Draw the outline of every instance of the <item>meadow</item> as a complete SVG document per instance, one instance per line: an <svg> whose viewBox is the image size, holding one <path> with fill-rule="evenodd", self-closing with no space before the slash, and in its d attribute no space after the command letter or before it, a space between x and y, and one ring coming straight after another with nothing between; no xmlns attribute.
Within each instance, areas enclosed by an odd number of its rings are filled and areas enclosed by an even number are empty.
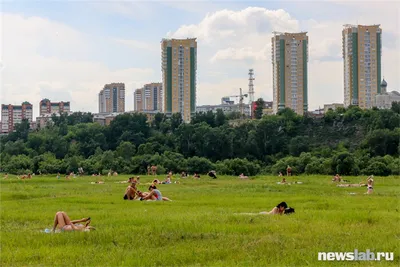
<svg viewBox="0 0 400 267"><path fill-rule="evenodd" d="M304 184L278 185L279 177L259 176L249 180L241 180L235 177L222 176L215 180L204 176L199 180L179 179L180 184L159 185L160 192L174 201L167 202L123 201L123 194L127 185L114 182L126 180L128 176L104 177L105 184L90 184L99 178L89 176L57 180L55 175L46 177L35 176L32 180L17 180L13 175L7 180L1 179L1 266L350 266L399 266L400 256L400 230L399 225L400 177L375 177L374 195L365 195L366 187L356 188L340 188L333 184L330 176L307 176L289 177L288 181L298 180ZM358 262L318 262L317 253L323 251L362 251L369 249L374 252L394 252L394 261ZM41 232L46 228L51 228L56 211L65 211L73 220L90 216L97 231L50 234ZM281 201L285 201L296 210L296 214L284 216L256 215L238 215L234 213L269 211ZM147 190L146 184L155 177L141 176L140 190ZM345 177L352 182L357 183L366 177Z"/></svg>

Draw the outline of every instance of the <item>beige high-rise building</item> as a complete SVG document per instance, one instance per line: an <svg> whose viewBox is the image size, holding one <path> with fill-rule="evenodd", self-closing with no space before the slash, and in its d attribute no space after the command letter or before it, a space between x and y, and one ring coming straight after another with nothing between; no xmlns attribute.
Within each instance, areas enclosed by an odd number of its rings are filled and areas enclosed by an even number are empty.
<svg viewBox="0 0 400 267"><path fill-rule="evenodd" d="M290 108L301 115L308 111L308 37L306 32L296 33L280 33L274 32L274 36L272 38L272 54L273 76L273 112L276 113L280 110L286 108Z"/></svg>
<svg viewBox="0 0 400 267"><path fill-rule="evenodd" d="M163 98L163 96L162 83L149 83L151 84L147 84L142 88L136 89L134 95L134 106L135 104L134 110L139 112L144 111L157 111L162 112Z"/></svg>
<svg viewBox="0 0 400 267"><path fill-rule="evenodd" d="M163 97L163 111L168 115L180 112L184 121L188 123L196 111L196 88L197 54L197 43L196 38L189 38L187 39L163 39L161 44L162 54Z"/></svg>
<svg viewBox="0 0 400 267"><path fill-rule="evenodd" d="M143 111L143 88L139 88L134 91L134 110L139 112Z"/></svg>
<svg viewBox="0 0 400 267"><path fill-rule="evenodd" d="M99 113L116 113L125 112L125 84L123 83L112 83L110 84L106 84L99 94Z"/></svg>
<svg viewBox="0 0 400 267"><path fill-rule="evenodd" d="M362 108L372 108L375 100L375 96L380 93L381 71L381 39L382 31L379 25L372 25L368 26L362 25L345 25L342 34L343 47L342 51L344 63L344 101L345 107L352 105L356 105Z"/></svg>

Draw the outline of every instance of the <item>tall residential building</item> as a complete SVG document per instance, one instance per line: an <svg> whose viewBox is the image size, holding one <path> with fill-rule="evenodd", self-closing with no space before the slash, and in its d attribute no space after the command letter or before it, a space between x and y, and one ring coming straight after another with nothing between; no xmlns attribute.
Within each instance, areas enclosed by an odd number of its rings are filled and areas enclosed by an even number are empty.
<svg viewBox="0 0 400 267"><path fill-rule="evenodd" d="M345 107L352 105L356 105L362 108L372 108L376 94L380 93L381 71L381 37L382 31L379 25L373 25L369 26L361 25L345 25L342 34L343 47L342 51L344 62L344 101Z"/></svg>
<svg viewBox="0 0 400 267"><path fill-rule="evenodd" d="M70 102L62 102L64 101L58 102L52 102L48 99L45 99L41 100L39 105L40 109L40 115L47 114L52 114L57 113L55 114L62 113L66 113L70 112Z"/></svg>
<svg viewBox="0 0 400 267"><path fill-rule="evenodd" d="M134 93L134 110L140 112L143 110L143 88L138 88L140 89L136 89Z"/></svg>
<svg viewBox="0 0 400 267"><path fill-rule="evenodd" d="M163 99L162 96L163 96L162 83L151 83L150 84L146 84L143 88L137 89L135 90L134 97L134 110L139 112L144 111L157 111L162 112Z"/></svg>
<svg viewBox="0 0 400 267"><path fill-rule="evenodd" d="M286 108L290 108L298 114L303 115L308 109L308 37L306 32L296 33L280 33L274 32L274 36L272 38L272 54L273 76L273 112L276 113L280 110Z"/></svg>
<svg viewBox="0 0 400 267"><path fill-rule="evenodd" d="M163 110L167 115L180 112L184 121L189 122L192 115L194 115L196 111L196 88L197 54L197 43L196 38L186 39L163 39L161 44L162 52L163 92L164 97Z"/></svg>
<svg viewBox="0 0 400 267"><path fill-rule="evenodd" d="M2 117L1 132L4 133L8 133L13 131L15 127L15 124L20 123L23 119L27 119L31 125L32 121L33 115L33 107L31 103L25 101L20 105L10 105L12 104L6 105L2 104L1 112L2 112L1 119Z"/></svg>
<svg viewBox="0 0 400 267"><path fill-rule="evenodd" d="M106 84L99 94L99 113L104 113L125 112L125 84L123 83L113 83L109 84Z"/></svg>

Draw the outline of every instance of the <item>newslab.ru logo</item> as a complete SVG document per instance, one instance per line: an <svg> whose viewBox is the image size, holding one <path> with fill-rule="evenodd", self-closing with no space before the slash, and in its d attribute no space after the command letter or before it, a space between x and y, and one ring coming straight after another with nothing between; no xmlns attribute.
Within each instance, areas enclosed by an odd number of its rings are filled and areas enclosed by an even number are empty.
<svg viewBox="0 0 400 267"><path fill-rule="evenodd" d="M393 261L394 257L394 253L392 252L372 252L368 249L364 252L360 252L356 249L355 248L354 252L318 252L318 260L321 261L381 261L379 260Z"/></svg>

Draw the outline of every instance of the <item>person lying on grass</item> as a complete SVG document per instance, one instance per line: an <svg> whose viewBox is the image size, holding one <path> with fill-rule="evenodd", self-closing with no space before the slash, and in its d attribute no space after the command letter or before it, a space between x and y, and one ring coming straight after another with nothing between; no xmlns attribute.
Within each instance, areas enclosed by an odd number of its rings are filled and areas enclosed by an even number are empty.
<svg viewBox="0 0 400 267"><path fill-rule="evenodd" d="M89 225L91 221L90 217L88 218L84 218L80 220L75 220L71 221L67 214L62 211L60 211L56 213L54 220L54 225L52 231L53 232L55 232L57 227L59 227L61 231L61 232L68 231L85 231L95 230L95 228ZM85 222L85 224L80 224L81 222Z"/></svg>
<svg viewBox="0 0 400 267"><path fill-rule="evenodd" d="M287 214L292 213L294 213L294 209L292 208L288 208L288 206L286 202L282 202L280 203L270 211L268 212L260 212L259 214L277 215ZM287 209L287 213L286 211Z"/></svg>
<svg viewBox="0 0 400 267"><path fill-rule="evenodd" d="M287 206L286 202L282 202L280 203L270 211L268 212L250 213L237 213L240 215L261 215L259 214L266 215L280 215L284 214L286 215L290 214L295 213L295 209Z"/></svg>
<svg viewBox="0 0 400 267"><path fill-rule="evenodd" d="M240 179L248 179L249 177L244 175L242 172L239 176Z"/></svg>
<svg viewBox="0 0 400 267"><path fill-rule="evenodd" d="M154 184L149 187L149 192L139 192L140 198L141 196L140 200L145 200L162 201L160 200L167 201L171 201L169 198L165 197L163 197L161 193Z"/></svg>

